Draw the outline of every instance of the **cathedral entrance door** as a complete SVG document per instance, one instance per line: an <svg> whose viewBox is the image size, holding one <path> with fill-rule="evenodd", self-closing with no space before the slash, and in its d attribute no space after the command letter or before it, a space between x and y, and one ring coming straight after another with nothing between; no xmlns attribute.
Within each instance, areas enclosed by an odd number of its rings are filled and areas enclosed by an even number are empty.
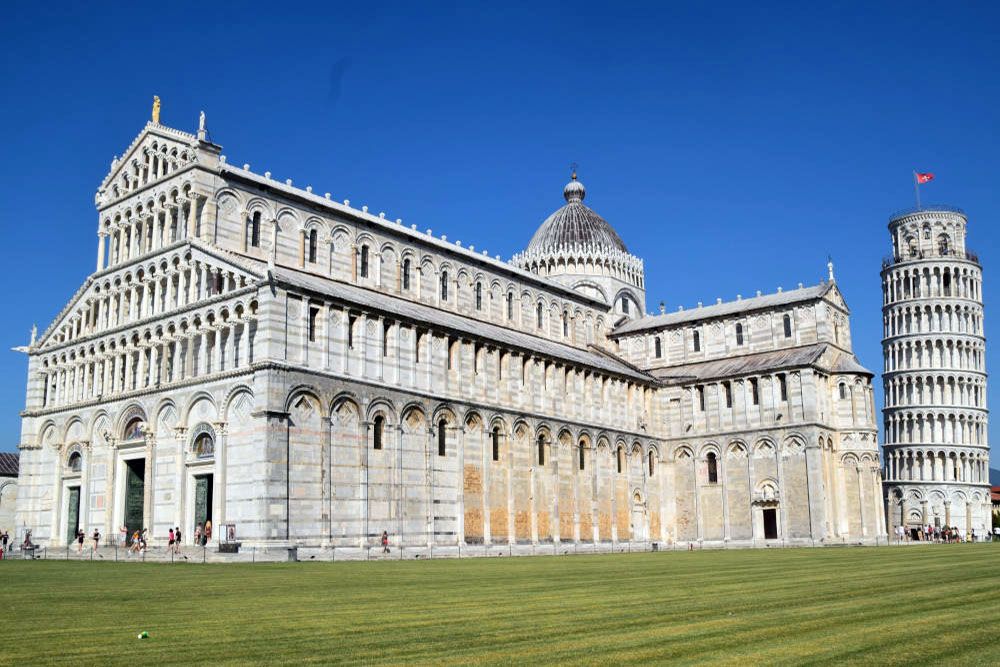
<svg viewBox="0 0 1000 667"><path fill-rule="evenodd" d="M71 544L76 540L76 536L79 529L80 487L70 487L68 490L67 511L66 534L67 544Z"/></svg>
<svg viewBox="0 0 1000 667"><path fill-rule="evenodd" d="M647 541L649 532L648 526L648 522L644 506L634 506L632 513L632 540L639 542Z"/></svg>
<svg viewBox="0 0 1000 667"><path fill-rule="evenodd" d="M126 540L130 542L132 534L136 531L141 531L143 527L145 489L144 485L145 459L139 458L125 461L126 475L125 486L124 523L127 530Z"/></svg>
<svg viewBox="0 0 1000 667"><path fill-rule="evenodd" d="M765 539L778 539L777 520L777 510L773 508L762 509L764 529L764 535Z"/></svg>
<svg viewBox="0 0 1000 667"><path fill-rule="evenodd" d="M203 526L212 519L213 483L213 474L195 476L194 480L195 484L194 503L194 520L196 527L199 523Z"/></svg>

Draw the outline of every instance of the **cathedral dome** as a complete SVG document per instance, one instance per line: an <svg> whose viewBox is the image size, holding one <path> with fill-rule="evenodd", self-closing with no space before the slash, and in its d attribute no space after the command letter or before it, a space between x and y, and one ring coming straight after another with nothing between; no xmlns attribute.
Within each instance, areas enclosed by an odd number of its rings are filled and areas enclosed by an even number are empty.
<svg viewBox="0 0 1000 667"><path fill-rule="evenodd" d="M582 203L586 193L585 189L574 173L571 181L565 186L563 194L568 203L548 217L534 234L526 249L527 254L542 253L575 246L589 246L595 249L607 249L627 252L626 246L610 224L594 211Z"/></svg>

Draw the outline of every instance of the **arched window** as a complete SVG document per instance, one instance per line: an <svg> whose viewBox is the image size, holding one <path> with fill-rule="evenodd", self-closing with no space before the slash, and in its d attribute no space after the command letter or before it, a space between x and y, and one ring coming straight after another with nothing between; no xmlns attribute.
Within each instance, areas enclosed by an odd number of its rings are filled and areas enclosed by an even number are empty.
<svg viewBox="0 0 1000 667"><path fill-rule="evenodd" d="M492 456L492 461L500 461L500 432L499 427L493 427L491 434Z"/></svg>
<svg viewBox="0 0 1000 667"><path fill-rule="evenodd" d="M847 399L847 388L846 383L839 383L839 399Z"/></svg>
<svg viewBox="0 0 1000 667"><path fill-rule="evenodd" d="M662 358L662 342L660 337L655 337L654 342L654 355L656 359Z"/></svg>
<svg viewBox="0 0 1000 667"><path fill-rule="evenodd" d="M545 465L545 443L543 435L539 435L537 441L537 459L538 465L543 466Z"/></svg>
<svg viewBox="0 0 1000 667"><path fill-rule="evenodd" d="M648 452L648 476L651 477L654 475L655 470L654 466L655 458L654 453L652 450Z"/></svg>
<svg viewBox="0 0 1000 667"><path fill-rule="evenodd" d="M939 254L944 255L950 254L950 243L949 238L946 234L941 234L938 238L938 248Z"/></svg>
<svg viewBox="0 0 1000 667"><path fill-rule="evenodd" d="M448 275L447 271L442 271L440 278L440 296L442 301L448 301Z"/></svg>
<svg viewBox="0 0 1000 667"><path fill-rule="evenodd" d="M707 454L707 461L708 483L713 484L718 483L718 467L716 455L713 451Z"/></svg>
<svg viewBox="0 0 1000 667"><path fill-rule="evenodd" d="M507 320L513 320L513 293L508 291L506 299Z"/></svg>
<svg viewBox="0 0 1000 667"><path fill-rule="evenodd" d="M69 456L67 463L69 470L73 472L81 472L82 468L82 457L81 453L77 451L73 451Z"/></svg>
<svg viewBox="0 0 1000 667"><path fill-rule="evenodd" d="M624 454L623 449L620 445L616 451L616 457L617 473L621 474L623 472L624 464Z"/></svg>
<svg viewBox="0 0 1000 667"><path fill-rule="evenodd" d="M375 417L373 424L373 449L380 450L383 448L383 438L385 418L381 415Z"/></svg>
<svg viewBox="0 0 1000 667"><path fill-rule="evenodd" d="M410 273L411 261L408 257L403 261L401 274L402 286L403 290L410 290Z"/></svg>
<svg viewBox="0 0 1000 667"><path fill-rule="evenodd" d="M482 283L477 281L475 288L475 306L477 311L482 311Z"/></svg>
<svg viewBox="0 0 1000 667"><path fill-rule="evenodd" d="M569 331L568 314L565 312L563 312L562 317L562 323L563 337L569 337Z"/></svg>
<svg viewBox="0 0 1000 667"><path fill-rule="evenodd" d="M705 410L705 390L704 386L696 386L697 399L699 407L699 411L704 412Z"/></svg>
<svg viewBox="0 0 1000 667"><path fill-rule="evenodd" d="M726 404L726 408L732 408L732 386L729 381L725 381L722 383L724 391Z"/></svg>
<svg viewBox="0 0 1000 667"><path fill-rule="evenodd" d="M578 464L581 471L585 470L585 455L586 451L584 442L582 440L578 446Z"/></svg>
<svg viewBox="0 0 1000 667"><path fill-rule="evenodd" d="M261 213L259 210L253 212L253 213L247 224L247 232L246 236L247 248L254 247L260 247L260 231Z"/></svg>
<svg viewBox="0 0 1000 667"><path fill-rule="evenodd" d="M317 255L318 233L316 229L312 229L309 233L308 258L308 263L316 263L317 259Z"/></svg>
<svg viewBox="0 0 1000 667"><path fill-rule="evenodd" d="M367 278L369 274L369 249L367 245L362 245L360 252L360 277Z"/></svg>
<svg viewBox="0 0 1000 667"><path fill-rule="evenodd" d="M124 430L124 440L132 440L141 439L143 436L144 421L140 418L135 418L129 421Z"/></svg>
<svg viewBox="0 0 1000 667"><path fill-rule="evenodd" d="M736 346L742 346L744 342L743 330L743 326L741 323L737 323L735 327L736 341Z"/></svg>
<svg viewBox="0 0 1000 667"><path fill-rule="evenodd" d="M444 418L438 421L438 456L446 456L447 432L447 422Z"/></svg>
<svg viewBox="0 0 1000 667"><path fill-rule="evenodd" d="M214 457L214 438L210 432L206 431L202 431L196 435L192 447L192 451L196 458L202 459Z"/></svg>
<svg viewBox="0 0 1000 667"><path fill-rule="evenodd" d="M629 301L627 297L622 297L621 305L622 307L622 312L625 314L629 314Z"/></svg>
<svg viewBox="0 0 1000 667"><path fill-rule="evenodd" d="M700 332L696 330L693 333L693 351L698 353L701 349L700 338Z"/></svg>
<svg viewBox="0 0 1000 667"><path fill-rule="evenodd" d="M751 395L753 405L759 405L759 386L757 378L751 378L749 382L750 382Z"/></svg>
<svg viewBox="0 0 1000 667"><path fill-rule="evenodd" d="M785 314L783 317L783 323L784 337L789 339L792 335L792 329L791 318L789 314Z"/></svg>
<svg viewBox="0 0 1000 667"><path fill-rule="evenodd" d="M536 309L536 322L537 328L541 329L543 326L543 306L541 302L538 302Z"/></svg>
<svg viewBox="0 0 1000 667"><path fill-rule="evenodd" d="M782 373L778 375L780 401L788 401L787 388L787 383L786 374Z"/></svg>

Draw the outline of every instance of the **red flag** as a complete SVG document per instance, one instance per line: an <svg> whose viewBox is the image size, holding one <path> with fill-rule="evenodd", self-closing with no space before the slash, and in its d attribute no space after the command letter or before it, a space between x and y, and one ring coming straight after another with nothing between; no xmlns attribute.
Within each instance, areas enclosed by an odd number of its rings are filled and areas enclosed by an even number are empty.
<svg viewBox="0 0 1000 667"><path fill-rule="evenodd" d="M921 173L917 172L916 175L917 183L922 184L926 183L934 179L934 173Z"/></svg>

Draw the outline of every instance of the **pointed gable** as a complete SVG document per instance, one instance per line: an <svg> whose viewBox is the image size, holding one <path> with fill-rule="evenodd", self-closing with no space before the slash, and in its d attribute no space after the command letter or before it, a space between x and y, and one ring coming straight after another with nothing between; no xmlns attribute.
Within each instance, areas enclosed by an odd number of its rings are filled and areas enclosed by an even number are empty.
<svg viewBox="0 0 1000 667"><path fill-rule="evenodd" d="M97 205L102 208L130 195L141 187L157 182L198 161L198 139L191 134L149 122L128 147L123 156L114 160L110 170L98 188Z"/></svg>

